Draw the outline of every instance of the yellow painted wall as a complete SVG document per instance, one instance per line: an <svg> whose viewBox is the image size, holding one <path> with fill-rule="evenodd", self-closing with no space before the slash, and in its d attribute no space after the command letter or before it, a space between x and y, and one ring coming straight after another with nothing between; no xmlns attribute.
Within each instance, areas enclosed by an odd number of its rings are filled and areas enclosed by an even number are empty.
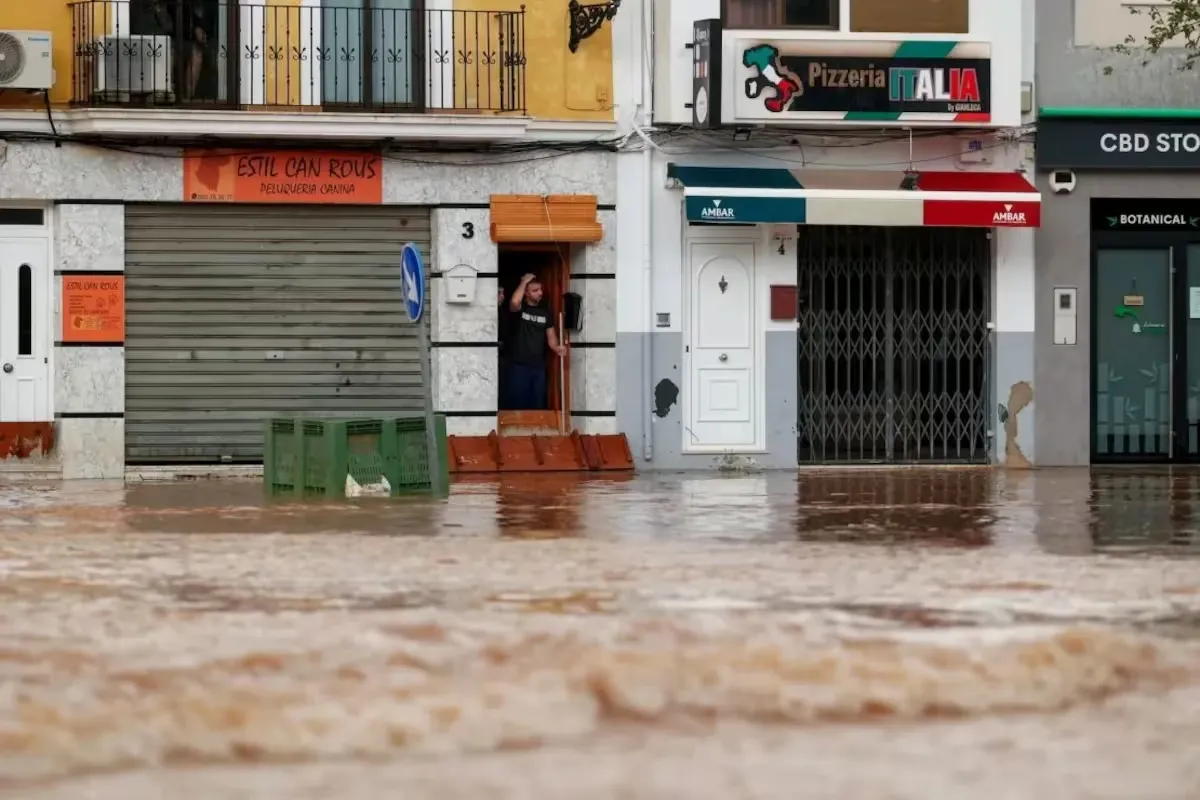
<svg viewBox="0 0 1200 800"><path fill-rule="evenodd" d="M567 0L455 0L455 11L515 11L525 5L525 86L528 114L534 117L550 119L606 120L613 119L612 96L612 54L611 21L606 21L599 31L583 42L575 54L569 51L569 17ZM476 90L473 83L460 81L456 73L456 105L460 105ZM480 105L487 105L486 97L481 99ZM488 24L472 22L464 24Z"/></svg>
<svg viewBox="0 0 1200 800"><path fill-rule="evenodd" d="M263 17L257 22L263 27L265 84L263 90L263 103L268 106L293 106L301 104L304 81L307 75L302 74L301 62L296 59L294 51L310 39L309 31L314 24L319 28L321 20L319 8L301 8L302 0L266 0L266 7L254 11Z"/></svg>
<svg viewBox="0 0 1200 800"><path fill-rule="evenodd" d="M48 31L52 34L53 57L55 73L55 83L51 92L51 101L56 104L66 104L71 98L73 58L72 27L72 12L65 0L0 0L0 29ZM9 90L0 99L0 107L41 106L45 101L39 96L31 96ZM79 11L86 17L90 10L85 8Z"/></svg>

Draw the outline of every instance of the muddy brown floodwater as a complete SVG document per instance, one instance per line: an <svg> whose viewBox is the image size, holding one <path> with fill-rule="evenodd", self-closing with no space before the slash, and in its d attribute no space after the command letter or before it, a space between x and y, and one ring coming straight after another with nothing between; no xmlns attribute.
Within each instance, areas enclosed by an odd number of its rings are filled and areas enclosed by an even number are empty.
<svg viewBox="0 0 1200 800"><path fill-rule="evenodd" d="M604 480L543 476L457 484L448 502L365 500L336 504L264 503L255 483L0 485L0 796L25 800L250 800L494 799L968 798L1195 800L1200 786L1200 474L901 470L728 477L667 476Z"/></svg>

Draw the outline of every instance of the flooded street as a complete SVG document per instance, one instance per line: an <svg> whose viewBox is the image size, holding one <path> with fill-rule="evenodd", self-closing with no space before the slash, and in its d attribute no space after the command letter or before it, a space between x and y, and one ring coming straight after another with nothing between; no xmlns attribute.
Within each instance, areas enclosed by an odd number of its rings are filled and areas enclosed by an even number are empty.
<svg viewBox="0 0 1200 800"><path fill-rule="evenodd" d="M525 476L457 484L449 502L362 500L338 504L264 503L258 483L0 485L0 796L30 800L106 798L125 800L516 798L1123 798L1178 800L1200 796L1200 473L900 470L736 477L658 476L586 481L574 476Z"/></svg>

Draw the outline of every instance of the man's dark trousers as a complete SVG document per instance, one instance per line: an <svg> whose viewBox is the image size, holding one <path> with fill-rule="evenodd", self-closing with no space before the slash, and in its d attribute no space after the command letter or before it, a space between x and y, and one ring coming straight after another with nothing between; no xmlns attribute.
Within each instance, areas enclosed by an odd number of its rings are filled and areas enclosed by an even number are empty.
<svg viewBox="0 0 1200 800"><path fill-rule="evenodd" d="M543 410L547 408L547 383L545 366L510 361L506 378L508 397L508 408L515 410Z"/></svg>

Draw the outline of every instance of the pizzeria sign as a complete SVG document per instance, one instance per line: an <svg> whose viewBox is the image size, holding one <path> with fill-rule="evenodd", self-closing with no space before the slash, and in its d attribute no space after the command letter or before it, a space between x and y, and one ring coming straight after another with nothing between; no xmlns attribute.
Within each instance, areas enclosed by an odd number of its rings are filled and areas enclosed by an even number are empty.
<svg viewBox="0 0 1200 800"><path fill-rule="evenodd" d="M736 121L768 121L790 123L807 120L887 121L939 121L979 124L991 121L991 78L990 45L977 42L926 42L797 40L770 42L746 39L738 41L734 106Z"/></svg>

